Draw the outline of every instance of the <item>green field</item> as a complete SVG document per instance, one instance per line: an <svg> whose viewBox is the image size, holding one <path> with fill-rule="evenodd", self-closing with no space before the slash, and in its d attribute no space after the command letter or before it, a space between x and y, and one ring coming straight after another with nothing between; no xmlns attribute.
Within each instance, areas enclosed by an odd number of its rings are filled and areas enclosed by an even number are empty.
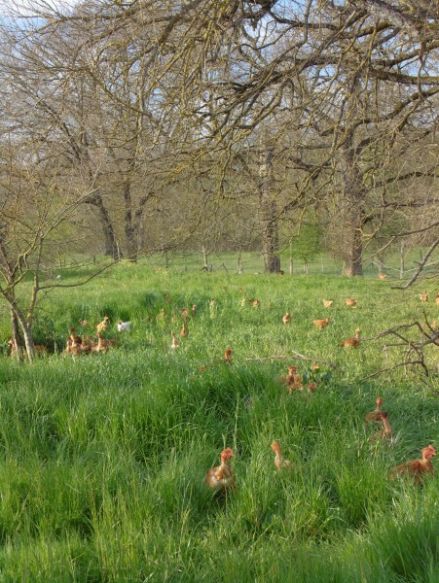
<svg viewBox="0 0 439 583"><path fill-rule="evenodd" d="M383 350L383 340L372 340L384 328L423 317L417 293L425 288L435 297L434 281L403 292L391 289L391 283L370 278L350 280L333 275L283 276L226 272L203 273L141 265L120 265L83 288L57 290L42 300L35 328L36 340L63 350L68 327L85 318L95 325L107 313L114 322L109 336L117 337L118 346L108 353L73 359L58 353L24 366L0 356L0 446L0 582L230 582L372 582L439 582L439 477L429 477L421 488L406 480L389 480L388 471L396 464L419 456L420 449L429 443L439 445L439 378L425 379L419 370L405 376L402 369L365 380L371 373L398 361L399 354ZM215 498L202 481L207 470L217 464L222 447L233 447L237 488L223 500ZM310 362L294 358L294 350L321 364L320 383L314 395L304 391L289 395L278 379L292 363L306 376ZM396 436L392 443L370 442L363 415L374 407L375 395L381 394ZM180 330L180 308L196 304L198 310L178 351L170 350L171 332ZM270 443L277 438L294 467L291 472L275 473ZM358 350L343 350L338 344L359 326L366 338ZM133 332L118 336L113 325L119 318L133 321ZM312 320L330 315L332 323L321 332L312 327ZM226 346L234 347L234 363L229 367L221 361ZM259 310L241 306L241 299L257 297L262 302ZM8 339L8 320L4 311L0 329L1 339ZM358 299L358 308L349 310L342 303L348 295ZM431 301L425 306L431 318L439 317L439 307ZM286 310L292 314L291 326L283 326L280 319ZM322 298L334 298L333 310L323 309ZM439 359L433 347L429 356L431 366ZM212 297L217 301L216 315L208 307Z"/></svg>

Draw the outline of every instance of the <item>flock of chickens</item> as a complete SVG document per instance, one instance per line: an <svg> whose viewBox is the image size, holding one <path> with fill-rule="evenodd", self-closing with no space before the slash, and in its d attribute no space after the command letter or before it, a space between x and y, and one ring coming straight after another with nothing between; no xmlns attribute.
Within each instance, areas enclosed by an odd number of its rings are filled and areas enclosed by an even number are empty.
<svg viewBox="0 0 439 583"><path fill-rule="evenodd" d="M69 328L69 334L66 344L65 353L74 356L90 353L107 352L114 344L114 340L109 340L105 336L110 324L110 318L106 315L96 327L96 334L97 340L79 336L74 328ZM224 493L236 486L235 476L231 467L231 461L234 456L233 448L225 448L220 455L220 465L209 469L205 477L205 482L213 491ZM402 475L411 475L415 483L420 484L423 480L424 476L433 472L432 458L437 454L435 449L431 444L421 449L421 459L412 460L397 466L391 470L389 476L393 478ZM383 399L377 396L375 409L366 415L365 420L366 425L379 423L380 429L370 436L371 441L392 439L392 430L387 412L382 410ZM288 366L287 372L285 376L280 377L280 381L286 385L289 394L305 389L304 379L295 366ZM280 442L276 440L271 443L271 448L274 454L274 464L276 471L292 470L293 466L291 462L284 458ZM195 316L198 307L194 304L189 308L181 309L182 324L179 334L181 338L189 336L189 319ZM357 328L353 336L341 341L340 346L346 348L358 348L361 343L361 330ZM328 318L317 319L312 322L316 329L322 330L330 324L332 319ZM255 309L260 308L261 303L259 299L255 298L248 300L244 298L241 302L241 308L248 304ZM223 362L230 365L233 361L233 348L227 347L223 355ZM118 332L129 332L131 328L131 322L119 321L116 325ZM171 350L177 350L180 345L180 341L176 334L172 331ZM215 318L217 311L216 299L209 302L209 310L211 318ZM357 307L357 300L350 297L345 300L345 305L352 309ZM285 326L290 324L292 320L291 314L287 311L282 318L282 322ZM323 307L331 310L335 301L331 299L323 299ZM312 394L317 388L317 382L307 382L306 387ZM420 300L424 302L428 301L428 294L424 292L419 295ZM311 372L319 371L319 364L312 363ZM84 328L89 325L87 321L81 321L80 325ZM163 309L157 316L158 319L165 317ZM439 292L435 301L439 306Z"/></svg>
<svg viewBox="0 0 439 583"><path fill-rule="evenodd" d="M214 492L224 493L236 487L236 480L231 465L231 459L235 456L232 448L225 448L220 455L220 465L209 469L205 477L205 482ZM409 461L392 468L388 476L393 479L399 476L411 476L416 484L422 484L425 475L433 473L432 459L436 454L436 450L433 445L429 444L421 450L421 458ZM377 423L381 424L382 428L371 436L370 440L375 442L378 438L388 440L392 438L392 430L388 417L388 413L382 410L382 405L383 401L381 397L377 397L376 402L376 408L365 416L365 422L367 426L370 423ZM293 464L283 456L282 449L279 441L276 440L271 443L271 448L274 454L274 464L276 471L293 470Z"/></svg>
<svg viewBox="0 0 439 583"><path fill-rule="evenodd" d="M105 336L110 324L110 319L108 316L104 316L103 320L96 325L96 333L97 341L89 337L83 337L77 334L76 329L72 327L69 330L69 335L66 342L65 353L74 356L79 356L85 354L107 352L110 347L114 346L114 341L106 338ZM131 330L131 322L125 322L119 321L116 325L118 332L127 332ZM87 328L88 323L85 319L79 322L83 328Z"/></svg>
<svg viewBox="0 0 439 583"><path fill-rule="evenodd" d="M225 448L220 455L220 465L209 469L205 477L205 483L215 492L224 493L236 487L236 481L231 465L231 460L234 456L233 448ZM432 459L436 454L436 450L433 445L429 444L421 450L421 458L403 463L390 470L389 478L407 475L411 476L416 484L421 484L425 475L433 473ZM372 423L380 425L380 429L370 436L370 441L387 440L392 440L392 430L387 412L382 410L383 399L377 396L375 409L365 416L366 426ZM287 374L279 379L287 386L289 395L294 391L304 389L304 382L302 377L295 366L289 366ZM290 470L294 467L291 462L284 458L280 442L276 440L271 443L271 448L274 454L274 464L276 471ZM345 348L358 348L361 342L361 330L357 328L353 337L346 338L339 345ZM322 330L330 324L330 318L313 320L313 324L318 330ZM232 349L228 347L224 353L224 363L232 363ZM345 305L349 308L357 308L357 301L353 298L346 298ZM323 299L323 306L328 309L333 308L334 300ZM288 311L282 318L283 325L288 325L291 321L291 315ZM308 381L307 388L309 392L314 392L318 384ZM260 300L254 299L249 302L253 308L260 308ZM423 293L419 296L421 301L428 301L428 294ZM311 366L311 371L318 371L319 365L314 362ZM435 301L439 306L439 292ZM245 299L240 305L245 305Z"/></svg>

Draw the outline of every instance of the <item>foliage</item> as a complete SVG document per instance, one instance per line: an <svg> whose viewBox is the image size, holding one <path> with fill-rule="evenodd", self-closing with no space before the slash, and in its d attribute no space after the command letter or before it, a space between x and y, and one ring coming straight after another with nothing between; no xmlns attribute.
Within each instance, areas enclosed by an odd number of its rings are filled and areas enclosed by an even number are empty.
<svg viewBox="0 0 439 583"><path fill-rule="evenodd" d="M293 238L292 245L292 251L293 257L301 258L307 265L321 250L321 231L318 223L306 221L300 226L299 234Z"/></svg>

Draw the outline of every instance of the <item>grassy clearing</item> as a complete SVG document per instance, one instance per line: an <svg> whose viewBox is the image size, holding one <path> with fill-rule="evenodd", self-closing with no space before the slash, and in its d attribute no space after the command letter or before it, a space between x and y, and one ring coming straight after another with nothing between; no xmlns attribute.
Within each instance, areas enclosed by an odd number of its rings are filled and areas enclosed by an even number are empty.
<svg viewBox="0 0 439 583"><path fill-rule="evenodd" d="M439 530L438 477L433 477L420 489L405 481L388 481L389 467L415 456L427 442L439 445L437 379L426 385L414 376L404 379L399 371L367 382L358 380L392 360L377 342L365 341L358 351L340 349L339 342L359 326L368 338L384 328L423 315L415 290L403 293L391 289L387 282L311 276L307 277L181 273L125 264L85 288L54 292L44 303L37 319L37 341L51 339L62 349L68 325L85 318L95 323L104 315L133 321L133 332L120 337L118 349L107 354L73 360L55 355L21 367L3 357L0 363L0 447L0 581L63 582L205 581L232 582L439 582ZM277 380L289 364L297 364L303 374L306 368L300 361L269 359L290 354L292 349L310 356L322 364L327 381L313 395L303 392L289 396ZM239 488L223 502L215 501L202 483L206 470L215 464L224 445L236 448L235 470ZM364 414L372 408L377 393L381 393L398 439L391 445L370 443L363 424ZM171 332L180 329L179 309L194 302L199 307L188 336L175 354L170 349ZM276 475L269 444L278 438L295 469L290 473ZM320 302L323 297L335 299L331 325L319 333L311 322L328 314ZM234 348L234 363L230 368L221 362L222 352L228 344ZM243 296L261 298L260 311L239 305ZM358 298L359 308L349 311L341 301L349 295ZM281 324L282 314L288 310L294 319L288 328ZM439 316L439 307L431 303L426 307L431 317ZM218 300L214 319L209 310L210 298ZM0 326L2 337L7 338L7 319ZM156 317L164 310L165 320Z"/></svg>

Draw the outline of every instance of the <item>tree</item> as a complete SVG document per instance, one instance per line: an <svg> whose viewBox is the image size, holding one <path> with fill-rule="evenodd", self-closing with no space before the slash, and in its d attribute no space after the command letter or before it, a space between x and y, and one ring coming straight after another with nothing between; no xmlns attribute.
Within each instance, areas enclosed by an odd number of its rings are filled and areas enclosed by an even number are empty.
<svg viewBox="0 0 439 583"><path fill-rule="evenodd" d="M305 265L306 272L308 272L309 263L321 250L321 240L320 228L318 224L315 220L305 218L300 225L298 235L292 238L292 255L301 259Z"/></svg>
<svg viewBox="0 0 439 583"><path fill-rule="evenodd" d="M141 178L161 175L167 193L180 165L195 177L198 170L218 177L218 187L210 192L224 194L226 180L233 175L237 157L249 143L253 150L263 134L269 136L265 163L257 162L262 170L260 199L261 241L267 269L278 269L276 222L301 205L332 205L333 215L343 220L342 252L348 275L361 275L364 246L380 234L380 225L401 208L394 185L418 179L421 183L435 171L417 160L417 167L406 172L403 165L410 159L410 145L434 134L437 123L435 111L439 81L435 73L437 14L430 2L374 0L365 4L347 0L339 2L306 1L200 0L181 2L146 0L124 3L113 0L97 0L55 8L42 1L34 3L36 25L27 36L29 45L38 48L37 54L47 57L44 71L56 71L65 84L71 79L86 86L90 115L70 125L76 114L66 116L69 135L79 134L94 168L94 149L101 148L99 194L112 223L125 235L127 255L134 259L147 203L155 201L150 189L142 192ZM286 200L267 166L271 144L276 142L276 156L282 155L290 172L299 171L300 180L290 175L289 181L297 183ZM420 194L404 203L408 211L431 203ZM45 41L53 37L63 50L45 49ZM285 143L294 144L287 155L280 154ZM102 185L111 182L113 192L103 194ZM82 173L84 154L75 171ZM153 145L148 147L148 135L153 136Z"/></svg>

